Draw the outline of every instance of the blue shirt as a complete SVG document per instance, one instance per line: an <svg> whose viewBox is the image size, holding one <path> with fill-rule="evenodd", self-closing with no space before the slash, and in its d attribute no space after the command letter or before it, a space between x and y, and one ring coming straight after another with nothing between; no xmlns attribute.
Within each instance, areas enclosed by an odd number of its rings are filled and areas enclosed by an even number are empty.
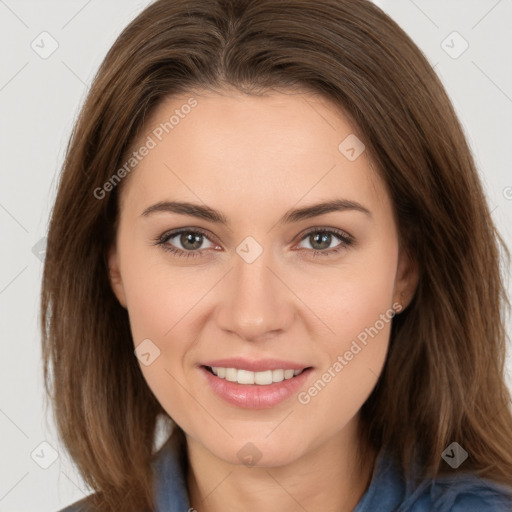
<svg viewBox="0 0 512 512"><path fill-rule="evenodd" d="M443 476L433 481L423 481L420 485L415 487L406 481L400 468L389 454L381 450L376 459L374 473L369 486L353 512L512 512L512 485L507 487L470 474L455 474L451 476ZM185 468L180 453L179 445L171 440L158 452L154 462L156 471L155 492L157 512L188 512L192 512L187 492ZM79 512L86 511L85 504L87 498L62 510L61 512Z"/></svg>

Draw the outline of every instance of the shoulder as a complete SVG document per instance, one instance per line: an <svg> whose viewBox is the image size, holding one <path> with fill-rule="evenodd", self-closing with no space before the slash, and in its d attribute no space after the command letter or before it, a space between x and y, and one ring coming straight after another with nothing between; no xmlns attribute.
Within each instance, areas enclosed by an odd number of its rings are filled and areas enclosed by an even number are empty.
<svg viewBox="0 0 512 512"><path fill-rule="evenodd" d="M155 472L154 490L157 510L165 510L170 512L175 510L186 511L189 509L186 480L185 455L184 445L180 443L180 437L172 434L154 454L152 465ZM93 502L97 495L95 492L84 498L69 505L57 512L92 512L96 510Z"/></svg>
<svg viewBox="0 0 512 512"><path fill-rule="evenodd" d="M507 487L471 474L443 477L423 483L407 498L400 509L400 512L424 512L434 510L438 512L510 512L512 508L512 487Z"/></svg>
<svg viewBox="0 0 512 512"><path fill-rule="evenodd" d="M392 452L382 449L377 459L371 484L359 503L354 512L405 512L512 512L512 479L509 487L480 477L473 473L462 473L441 475L433 479L426 479L414 482L412 478L406 478L402 467ZM419 466L417 465L412 473L419 475Z"/></svg>

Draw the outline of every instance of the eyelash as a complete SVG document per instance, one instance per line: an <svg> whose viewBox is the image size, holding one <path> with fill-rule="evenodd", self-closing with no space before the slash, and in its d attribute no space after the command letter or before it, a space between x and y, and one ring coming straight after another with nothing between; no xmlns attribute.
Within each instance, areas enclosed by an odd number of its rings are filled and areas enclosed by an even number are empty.
<svg viewBox="0 0 512 512"><path fill-rule="evenodd" d="M312 253L312 257L321 256L332 256L349 247L354 244L353 238L343 231L335 229L317 228L313 228L302 235L299 242L303 240L312 234L330 234L334 235L341 240L340 244L334 248L326 250L302 249ZM179 257L193 257L200 256L201 250L185 251L177 248L167 243L171 239L181 234L185 233L200 234L209 240L207 233L199 228L192 229L183 229L164 233L155 239L155 245L161 246L163 250L167 251Z"/></svg>

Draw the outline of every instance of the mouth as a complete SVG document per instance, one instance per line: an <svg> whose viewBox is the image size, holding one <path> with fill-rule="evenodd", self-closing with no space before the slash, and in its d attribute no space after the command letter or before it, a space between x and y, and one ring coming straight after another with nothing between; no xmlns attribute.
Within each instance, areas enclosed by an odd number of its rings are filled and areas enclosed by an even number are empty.
<svg viewBox="0 0 512 512"><path fill-rule="evenodd" d="M198 367L210 390L218 397L232 406L247 409L262 409L271 408L290 398L300 390L305 385L313 371L313 367L280 361L252 362L235 361L230 360L210 362L210 364L203 364ZM254 368L247 370L247 366Z"/></svg>
<svg viewBox="0 0 512 512"><path fill-rule="evenodd" d="M275 383L279 383L283 381L292 379L311 367L307 367L302 369L270 369L262 371L253 371L231 367L213 366L209 366L203 365L204 368L212 374L219 378L230 382L234 382L243 385L250 385L267 386Z"/></svg>

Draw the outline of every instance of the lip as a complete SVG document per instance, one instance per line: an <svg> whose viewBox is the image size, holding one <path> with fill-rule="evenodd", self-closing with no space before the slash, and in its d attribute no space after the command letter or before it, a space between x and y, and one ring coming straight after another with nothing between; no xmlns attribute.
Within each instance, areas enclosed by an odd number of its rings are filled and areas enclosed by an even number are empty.
<svg viewBox="0 0 512 512"><path fill-rule="evenodd" d="M313 370L313 367L308 367L302 371L302 373L287 380L267 385L245 384L241 384L223 379L216 376L207 369L206 366L199 366L200 371L214 393L228 403L241 408L250 409L266 409L274 407L296 393L304 384ZM233 365L233 360L229 360L231 366L226 366L218 361L212 366L231 367L249 370L247 367ZM302 369L306 367L293 367L288 365L288 367L278 366L274 368L264 367L264 369ZM251 370L252 371L263 371L261 370ZM258 362L257 367L261 367Z"/></svg>
<svg viewBox="0 0 512 512"><path fill-rule="evenodd" d="M284 369L302 370L302 369L310 367L312 365L276 359L269 359L249 360L242 358L224 358L226 359L221 359L202 362L201 365L206 366L213 367L236 368L256 372L269 370Z"/></svg>

